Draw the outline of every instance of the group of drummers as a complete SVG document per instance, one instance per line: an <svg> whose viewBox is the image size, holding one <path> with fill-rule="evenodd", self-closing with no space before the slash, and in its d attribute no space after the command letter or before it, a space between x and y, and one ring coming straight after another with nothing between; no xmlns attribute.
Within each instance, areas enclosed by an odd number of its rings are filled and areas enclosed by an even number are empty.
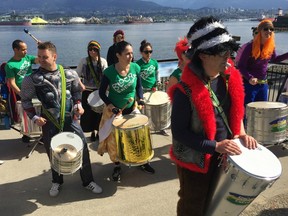
<svg viewBox="0 0 288 216"><path fill-rule="evenodd" d="M120 180L121 169L120 162L128 165L139 166L141 170L151 174L156 173L149 163L154 154L150 134L150 129L160 132L164 135L169 136L165 129L170 126L170 105L167 93L156 90L159 83L158 62L151 58L152 51L152 45L145 40L141 42L140 50L142 57L137 63L133 63L133 50L132 45L124 40L124 34L123 30L118 30L113 34L114 42L107 56L110 66L108 66L106 59L100 56L101 44L94 40L90 41L87 46L87 57L80 60L76 70L67 69L56 63L57 57L57 49L51 41L37 43L38 49L37 57L27 55L27 45L22 40L16 40L11 44L15 55L8 61L5 67L6 77L10 92L10 96L14 96L14 106L10 106L11 113L16 115L14 123L20 123L21 127L20 131L23 135L22 140L26 142L35 134L41 133L41 138L51 163L52 171L52 186L49 192L51 196L57 196L60 188L64 181L63 175L72 174L79 169L83 186L95 193L102 193L102 188L94 182L86 139L83 132L91 132L91 141L99 140L98 153L102 156L106 151L115 165L112 175L114 181ZM78 139L74 136L79 136L83 143L80 149L74 143ZM31 64L40 64L39 68L32 72ZM81 157L76 156L77 148L81 153ZM149 109L145 110L149 103L152 104ZM82 160L81 166L78 166L80 160ZM150 119L154 116L154 120Z"/></svg>
<svg viewBox="0 0 288 216"><path fill-rule="evenodd" d="M22 76L21 87L17 93L23 109L32 122L42 129L42 139L52 167L52 186L49 192L51 196L57 196L64 181L62 176L74 173L79 169L83 187L95 193L102 193L102 188L94 182L86 139L83 132L91 132L91 141L99 139L98 154L102 155L107 152L114 165L112 176L113 181L119 181L121 176L121 163L139 167L147 173L154 174L155 170L149 163L154 154L151 143L150 130L160 131L164 135L170 135L164 130L170 126L173 133L173 141L170 151L171 158L176 164L180 184L179 197L177 208L177 215L204 215L213 197L213 191L219 171L219 156L226 155L235 156L244 152L234 139L238 139L248 150L255 150L258 144L253 137L246 134L243 123L244 113L244 89L240 72L235 68L231 59L231 53L237 50L238 46L222 23L214 17L203 17L192 25L186 38L177 44L175 49L179 59L178 81L173 84L169 83L168 93L156 90L159 85L158 62L151 58L153 50L152 45L144 39L141 43L140 50L142 57L134 63L132 45L126 41L122 30L118 30L113 34L114 43L109 49L107 58L108 62L100 56L101 44L93 39L87 46L87 56L81 60L76 70L65 69L57 63L57 50L52 42L39 42L37 57L29 63L39 63L40 67L28 76ZM22 46L13 48L25 57L28 48L23 41L18 42ZM258 31L266 32L267 27L271 34L271 22L259 23ZM36 106L32 100L36 98L41 102L41 113L37 112ZM255 77L250 77L247 84L254 85ZM7 71L11 70L12 64L8 62ZM6 77L11 80L11 73ZM257 91L251 87L251 92Z"/></svg>

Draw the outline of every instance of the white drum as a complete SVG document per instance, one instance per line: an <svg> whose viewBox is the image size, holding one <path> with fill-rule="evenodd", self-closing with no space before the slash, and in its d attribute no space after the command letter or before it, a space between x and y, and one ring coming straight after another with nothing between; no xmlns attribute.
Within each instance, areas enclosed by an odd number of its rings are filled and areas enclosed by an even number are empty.
<svg viewBox="0 0 288 216"><path fill-rule="evenodd" d="M257 148L253 150L250 150L242 145L239 139L235 140L243 154L232 156L222 157L221 171L218 183L213 194L212 200L206 213L207 216L224 216L239 215L259 194L269 186L271 186L280 176L282 172L282 167L278 158L269 150L265 147L259 144Z"/></svg>
<svg viewBox="0 0 288 216"><path fill-rule="evenodd" d="M81 168L82 164L83 146L83 142L81 138L76 134L71 132L62 132L52 137L51 142L51 152L50 156L51 166L54 170L61 174L65 175L69 175L74 173L79 169Z"/></svg>
<svg viewBox="0 0 288 216"><path fill-rule="evenodd" d="M104 106L104 102L102 100L99 95L99 91L97 90L96 90L89 94L89 95L87 99L87 101L93 111L97 113L102 113L103 111Z"/></svg>
<svg viewBox="0 0 288 216"><path fill-rule="evenodd" d="M264 144L275 144L283 142L286 138L286 129L287 123L288 107L286 104L278 102L264 102L254 102L247 104L246 108L247 128L247 133L255 138L259 143Z"/></svg>
<svg viewBox="0 0 288 216"><path fill-rule="evenodd" d="M144 107L144 113L149 119L150 126L152 130L161 130L165 129L169 127L171 123L171 106L168 94L166 92L160 91L156 91L154 92L146 92L144 95L145 106Z"/></svg>
<svg viewBox="0 0 288 216"><path fill-rule="evenodd" d="M29 136L30 135L41 135L42 133L42 127L41 127L36 124L28 117L26 113L23 109L21 101L17 101L16 105L16 109L19 116L18 120L19 119L21 127L21 133ZM37 99L32 99L33 107L35 108L36 114L36 115L41 116L41 109L42 105L40 101Z"/></svg>

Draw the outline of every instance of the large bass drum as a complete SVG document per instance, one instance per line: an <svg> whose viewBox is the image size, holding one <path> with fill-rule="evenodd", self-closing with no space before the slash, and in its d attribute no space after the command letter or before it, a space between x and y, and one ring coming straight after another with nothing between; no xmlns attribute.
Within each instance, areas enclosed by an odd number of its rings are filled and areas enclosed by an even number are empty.
<svg viewBox="0 0 288 216"><path fill-rule="evenodd" d="M278 102L262 102L254 102L247 104L246 108L247 128L247 133L256 139L259 143L264 144L275 144L283 142L286 138L286 129L287 123L288 107L286 104Z"/></svg>
<svg viewBox="0 0 288 216"><path fill-rule="evenodd" d="M70 175L74 173L79 169L81 168L82 164L83 146L83 142L81 138L76 134L71 132L62 132L52 137L51 142L51 156L50 154L51 167L60 174L66 175Z"/></svg>
<svg viewBox="0 0 288 216"><path fill-rule="evenodd" d="M20 131L21 133L22 134L30 136L31 135L41 135L42 133L42 127L41 127L36 124L28 117L26 113L23 109L21 101L17 101L16 105L17 113L18 113L21 127ZM32 99L32 102L34 109L35 107L36 115L41 116L41 110L42 106L41 102L37 99Z"/></svg>
<svg viewBox="0 0 288 216"><path fill-rule="evenodd" d="M130 115L125 115L114 119L113 123L117 148L117 156L119 161L125 164L130 165L139 165L144 164L151 160L154 155L154 151L152 149L152 145L149 125L148 124L148 117L144 115L140 114L128 114Z"/></svg>
<svg viewBox="0 0 288 216"><path fill-rule="evenodd" d="M144 95L145 106L144 107L144 114L148 116L150 122L149 122L151 129L157 131L165 129L169 127L171 122L171 106L169 98L167 93L162 91L158 91L152 92L146 92Z"/></svg>
<svg viewBox="0 0 288 216"><path fill-rule="evenodd" d="M213 194L211 202L206 213L207 216L224 216L239 215L259 194L269 186L271 186L280 176L282 172L282 167L280 162L276 156L269 150L265 147L259 144L256 149L250 150L242 145L239 139L233 141L235 141L241 149L242 154L233 156L224 157L223 155L219 180L215 190Z"/></svg>

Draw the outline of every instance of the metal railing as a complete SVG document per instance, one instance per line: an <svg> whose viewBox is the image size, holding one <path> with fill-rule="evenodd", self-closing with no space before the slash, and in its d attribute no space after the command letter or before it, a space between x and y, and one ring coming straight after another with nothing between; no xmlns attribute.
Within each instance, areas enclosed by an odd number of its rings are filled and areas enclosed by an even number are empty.
<svg viewBox="0 0 288 216"><path fill-rule="evenodd" d="M268 96L268 101L279 101L280 96L282 92L284 92L288 91L286 84L288 76L288 64L286 63L279 63L275 64L270 64L267 71L267 77L269 89Z"/></svg>
<svg viewBox="0 0 288 216"><path fill-rule="evenodd" d="M276 64L270 64L267 71L267 77L269 89L268 94L268 101L279 101L279 98L282 92L284 92L288 91L288 86L286 90L285 85L288 78L288 63L278 63ZM165 59L163 60L157 60L159 64L159 68L161 71L161 65L162 65L175 62L174 68L170 68L171 73L177 66L177 59ZM170 74L167 77L167 72L165 76L161 76L161 85L158 86L158 89L162 91L166 91L167 83L168 83ZM73 69L76 69L76 66L72 66L69 68Z"/></svg>

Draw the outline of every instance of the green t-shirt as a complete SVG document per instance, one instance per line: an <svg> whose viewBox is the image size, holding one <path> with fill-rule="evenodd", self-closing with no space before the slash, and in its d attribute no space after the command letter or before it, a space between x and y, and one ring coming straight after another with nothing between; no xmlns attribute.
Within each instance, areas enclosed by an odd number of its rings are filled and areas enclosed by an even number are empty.
<svg viewBox="0 0 288 216"><path fill-rule="evenodd" d="M7 78L15 78L15 82L17 86L21 89L21 85L23 80L25 76L29 76L32 72L32 64L36 63L35 62L36 57L31 55L27 55L24 57L19 61L12 58L8 61L5 67L6 75Z"/></svg>
<svg viewBox="0 0 288 216"><path fill-rule="evenodd" d="M115 106L119 108L123 108L126 104L128 102L129 98L133 98L134 100L127 105L127 108L130 108L133 104L136 97L137 76L140 72L140 66L135 63L130 63L130 69L127 75L123 76L119 75L114 65L109 66L108 68L104 70L104 74L109 80L109 92L108 97L113 104Z"/></svg>
<svg viewBox="0 0 288 216"><path fill-rule="evenodd" d="M182 74L182 70L179 68L178 68L174 70L170 76L171 78L171 76L175 77L179 82L180 80L180 78Z"/></svg>
<svg viewBox="0 0 288 216"><path fill-rule="evenodd" d="M150 89L154 87L157 81L158 65L158 64L157 60L153 59L150 59L148 63L144 62L142 58L135 62L140 66L141 70L140 75L143 88L145 88Z"/></svg>

